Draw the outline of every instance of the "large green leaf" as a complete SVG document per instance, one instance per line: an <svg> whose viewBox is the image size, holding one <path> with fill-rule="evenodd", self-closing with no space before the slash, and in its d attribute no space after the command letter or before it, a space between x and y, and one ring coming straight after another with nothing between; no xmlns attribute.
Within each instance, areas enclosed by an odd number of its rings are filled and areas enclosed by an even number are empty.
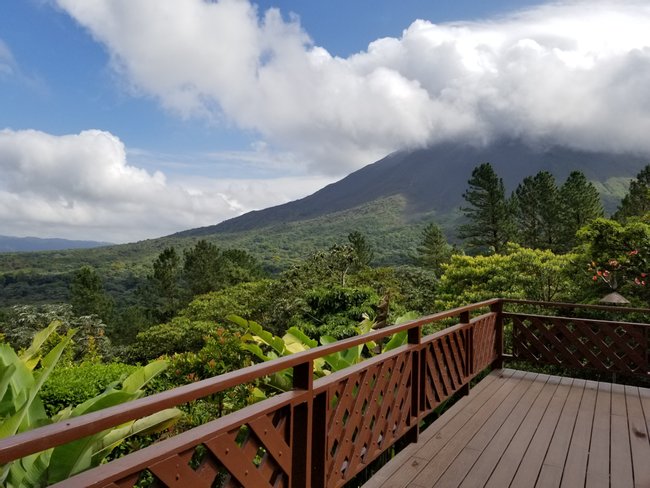
<svg viewBox="0 0 650 488"><path fill-rule="evenodd" d="M136 370L122 382L122 389L125 391L134 392L142 388L152 379L163 371L168 367L168 362L164 360L159 360L150 363Z"/></svg>
<svg viewBox="0 0 650 488"><path fill-rule="evenodd" d="M314 348L318 346L318 342L312 339L303 332L303 331L296 327L290 327L284 337L285 343L296 341L304 345L308 349Z"/></svg>
<svg viewBox="0 0 650 488"><path fill-rule="evenodd" d="M389 351L396 348L401 346L407 343L408 336L406 331L402 331L393 335L389 341L386 344L383 349L384 352Z"/></svg>
<svg viewBox="0 0 650 488"><path fill-rule="evenodd" d="M244 319L236 315L231 314L227 316L228 320L242 327L251 331L256 335L255 340L263 342L272 348L281 356L287 355L287 353L284 341L280 338L267 331L258 323Z"/></svg>
<svg viewBox="0 0 650 488"><path fill-rule="evenodd" d="M94 449L93 458L94 462L98 462L109 454L116 447L128 437L134 435L145 435L163 430L173 425L178 419L182 415L181 411L175 408L170 408L120 426L113 429L101 438L96 445Z"/></svg>
<svg viewBox="0 0 650 488"><path fill-rule="evenodd" d="M4 421L0 426L0 438L4 438L15 434L19 431L30 429L30 425L25 425L24 421L27 417L32 420L45 417L41 401L35 401L42 386L53 370L61 355L66 346L70 343L74 331L69 331L66 337L61 340L41 361L42 367L34 383L28 390L26 400L16 413Z"/></svg>
<svg viewBox="0 0 650 488"><path fill-rule="evenodd" d="M260 346L256 344L246 343L241 344L241 348L245 350L250 352L263 361L268 361L274 359L264 353Z"/></svg>
<svg viewBox="0 0 650 488"><path fill-rule="evenodd" d="M60 321L53 321L48 327L34 334L30 347L21 354L19 359L27 366L29 370L33 370L39 362L41 355L41 346L45 343L52 333L54 333L60 324Z"/></svg>

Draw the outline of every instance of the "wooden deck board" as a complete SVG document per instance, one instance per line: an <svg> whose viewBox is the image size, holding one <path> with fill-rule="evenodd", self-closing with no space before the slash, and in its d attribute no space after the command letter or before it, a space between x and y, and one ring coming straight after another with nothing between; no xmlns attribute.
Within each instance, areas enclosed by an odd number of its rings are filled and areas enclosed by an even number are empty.
<svg viewBox="0 0 650 488"><path fill-rule="evenodd" d="M625 487L650 487L650 389L513 371L504 369L492 373L465 397L420 435L420 441L409 446L376 474L364 487L380 488L533 487L545 488L586 486Z"/></svg>

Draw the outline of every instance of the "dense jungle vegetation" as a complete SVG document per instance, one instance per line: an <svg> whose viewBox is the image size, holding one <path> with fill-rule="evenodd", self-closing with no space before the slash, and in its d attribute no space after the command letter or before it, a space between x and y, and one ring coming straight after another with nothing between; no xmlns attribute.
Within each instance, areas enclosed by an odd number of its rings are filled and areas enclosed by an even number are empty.
<svg viewBox="0 0 650 488"><path fill-rule="evenodd" d="M221 247L204 238L182 246L172 238L153 248L150 262L141 262L128 274L119 273L130 248L125 245L107 268L102 249L84 252L93 259L80 267L71 256L55 297L21 304L18 292L0 313L0 371L3 375L0 399L1 437L86 412L98 398L106 404L116 404L115 391L128 392L127 399L170 388L284 354L336 340L409 318L493 297L593 303L614 289L636 306L649 307L650 239L650 165L637 175L615 214L606 219L596 188L579 172L572 173L560 186L547 171L525 178L508 198L502 181L487 162L474 169L464 196L466 204L460 211L465 219L452 246L434 220L397 232L384 242L377 234L369 240L370 219L361 228L354 228L354 215L332 216L331 228L318 221L324 233L348 224L347 236L300 259L286 256L281 266L274 267L256 257L258 248L269 246L281 256L283 244L264 242L264 236L247 235L249 247ZM155 440L163 429L185 430L284 388L283 378L274 378L266 385L246 385L185 406L119 434L111 450L99 438L91 451L74 454L86 460L53 473L46 469L37 475L50 482ZM11 275L11 260L21 260L19 254L3 258L4 279L29 287L40 287L28 277ZM41 462L46 465L71 454L54 452ZM2 474L9 486L26 474ZM316 228L296 223L297 232L316 233ZM398 201L376 203L386 207L382 220ZM398 227L394 211L394 228L384 227L387 236ZM42 267L48 267L47 254L43 254ZM37 391L37 398L23 392Z"/></svg>

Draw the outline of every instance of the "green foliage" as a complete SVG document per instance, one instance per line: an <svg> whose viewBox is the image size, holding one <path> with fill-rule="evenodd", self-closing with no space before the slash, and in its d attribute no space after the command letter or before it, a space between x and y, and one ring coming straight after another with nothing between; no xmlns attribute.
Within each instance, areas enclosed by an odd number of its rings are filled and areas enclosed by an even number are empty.
<svg viewBox="0 0 650 488"><path fill-rule="evenodd" d="M379 297L373 289L365 287L345 287L335 285L325 288L315 288L306 293L305 299L307 307L303 312L302 316L295 317L294 324L298 324L307 334L317 337L328 335L340 339L354 335L356 325L366 316L374 315L375 306L379 301Z"/></svg>
<svg viewBox="0 0 650 488"><path fill-rule="evenodd" d="M180 315L194 321L212 321L220 323L226 322L226 317L231 314L252 318L259 321L264 321L269 308L272 308L272 289L276 283L272 280L267 279L258 281L242 283L217 291L198 296L181 311Z"/></svg>
<svg viewBox="0 0 650 488"><path fill-rule="evenodd" d="M138 369L122 381L121 389L112 386L102 393L74 407L68 407L51 417L46 414L40 395L40 390L53 371L65 348L71 342L72 330L43 357L41 347L55 331L58 324L54 323L35 335L31 346L19 357L8 344L0 344L0 417L2 421L0 428L0 439L53 422L57 422L112 406L141 397L144 385L168 366L163 362L153 363ZM169 409L139 420L128 422L120 426L10 462L3 466L0 475L0 482L7 487L42 486L64 480L72 475L101 463L106 456L127 437L137 434L143 434L168 427L180 415L176 409Z"/></svg>
<svg viewBox="0 0 650 488"><path fill-rule="evenodd" d="M433 271L436 276L439 276L442 272L443 265L448 262L452 254L452 249L441 230L436 224L432 222L423 229L421 242L417 249L418 253L418 260L419 264Z"/></svg>
<svg viewBox="0 0 650 488"><path fill-rule="evenodd" d="M370 265L374 257L374 251L364 235L358 231L355 231L348 234L347 238L354 251L355 257L355 262L354 264L357 269L361 269Z"/></svg>
<svg viewBox="0 0 650 488"><path fill-rule="evenodd" d="M437 305L441 310L496 297L551 301L571 300L576 292L576 287L573 280L575 269L574 263L576 257L571 255L557 255L548 250L535 250L509 244L505 254L497 254L490 256L453 256L439 283Z"/></svg>
<svg viewBox="0 0 650 488"><path fill-rule="evenodd" d="M320 345L326 345L337 341L333 336L322 336L318 342L305 335L298 327L292 327L281 337L276 336L256 322L233 315L228 319L248 332L241 337L243 342L241 347L262 361L268 361L311 349ZM330 354L314 360L313 367L314 378L319 378L356 364L373 355L378 350L385 352L405 344L408 336L405 331L394 335L382 346L373 341ZM265 382L265 386L273 392L290 390L293 385L293 373L292 368L272 374ZM368 333L374 328L375 322L365 317L354 329L356 335ZM414 314L407 314L398 318L396 323L401 323L415 318Z"/></svg>
<svg viewBox="0 0 650 488"><path fill-rule="evenodd" d="M562 234L561 218L562 208L555 179L551 173L542 171L532 177L526 177L514 192L513 201L515 220L517 227L517 241L524 246L537 249L545 249L558 250L561 244Z"/></svg>
<svg viewBox="0 0 650 488"><path fill-rule="evenodd" d="M191 320L186 317L180 316L173 318L170 322L153 326L137 335L136 340L128 352L130 361L148 361L166 355L187 351L196 352L205 346L207 337L216 333L218 327L212 321L199 321Z"/></svg>
<svg viewBox="0 0 650 488"><path fill-rule="evenodd" d="M36 333L55 321L60 324L58 330L51 335L50 339L45 345L45 350L49 350L60 337L59 333L66 335L71 328L77 331L72 346L66 350L66 360L73 361L89 360L91 357L108 359L112 356L111 343L105 333L106 326L98 316L93 315L78 317L74 315L71 305L65 304L41 305L40 306L32 305L11 306L5 313L0 325L0 332L4 335L7 342L16 349L26 348L32 341Z"/></svg>
<svg viewBox="0 0 650 488"><path fill-rule="evenodd" d="M599 193L593 184L587 180L584 174L580 172L573 171L559 190L559 196L561 208L560 218L562 226L560 239L558 243L557 248L563 251L569 251L576 245L576 232L585 225L594 220L605 216Z"/></svg>
<svg viewBox="0 0 650 488"><path fill-rule="evenodd" d="M225 286L225 273L223 267L223 261L220 249L215 245L205 240L200 240L193 248L189 249L184 252L184 259L183 276L192 295L197 295L220 289Z"/></svg>
<svg viewBox="0 0 650 488"><path fill-rule="evenodd" d="M639 299L639 305L647 307L650 303L650 294L648 288L650 272L650 222L631 219L625 226L614 220L597 219L578 232L579 246L581 257L582 277L592 299L600 298L612 290L617 290L629 300Z"/></svg>
<svg viewBox="0 0 650 488"><path fill-rule="evenodd" d="M183 294L180 285L180 281L182 269L180 257L173 246L163 250L153 263L153 273L147 276L147 282L143 292L145 300L146 306L155 320L162 322L166 321L172 318L180 308L183 302Z"/></svg>
<svg viewBox="0 0 650 488"><path fill-rule="evenodd" d="M624 222L631 217L640 217L650 212L650 165L648 165L630 182L629 191L621 202L616 212L613 217L619 221Z"/></svg>
<svg viewBox="0 0 650 488"><path fill-rule="evenodd" d="M250 355L242 349L242 334L237 331L233 331L223 328L217 328L211 336L206 337L204 346L196 352L182 352L171 355L168 359L170 367L153 382L150 390L160 392L179 386L209 378L245 367L250 363ZM241 408L255 401L255 385L238 385L238 386L208 397L193 401L186 405L180 407L183 412L183 416L180 420L176 430L182 431L192 428Z"/></svg>
<svg viewBox="0 0 650 488"><path fill-rule="evenodd" d="M222 251L216 245L205 240L200 240L194 247L184 252L183 278L192 296L198 295L222 289L244 281L249 281L262 277L261 268L255 259L245 251L233 249Z"/></svg>
<svg viewBox="0 0 650 488"><path fill-rule="evenodd" d="M465 239L468 247L482 253L497 253L501 252L513 233L511 210L505 196L505 188L502 179L498 177L489 163L484 163L474 169L468 182L469 188L463 195L469 206L461 209L468 222L459 228L459 238Z"/></svg>
<svg viewBox="0 0 650 488"><path fill-rule="evenodd" d="M138 368L134 366L120 363L82 363L77 365L61 366L55 369L42 388L40 394L47 414L51 416L68 406L80 404L100 394L116 382L122 380Z"/></svg>
<svg viewBox="0 0 650 488"><path fill-rule="evenodd" d="M78 316L92 315L96 315L105 320L109 319L113 312L114 305L112 300L104 291L102 280L96 271L91 266L83 266L75 273L70 286L70 301L74 314Z"/></svg>

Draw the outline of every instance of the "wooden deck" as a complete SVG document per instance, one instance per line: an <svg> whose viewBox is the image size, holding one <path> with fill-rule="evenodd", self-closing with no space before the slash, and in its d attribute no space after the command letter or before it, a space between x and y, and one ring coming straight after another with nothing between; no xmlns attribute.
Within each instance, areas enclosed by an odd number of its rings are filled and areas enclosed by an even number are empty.
<svg viewBox="0 0 650 488"><path fill-rule="evenodd" d="M500 488L509 487L650 487L650 389L504 369L493 372L420 435L418 442L407 447L377 473L364 487L400 488L463 487L467 488L484 487Z"/></svg>

